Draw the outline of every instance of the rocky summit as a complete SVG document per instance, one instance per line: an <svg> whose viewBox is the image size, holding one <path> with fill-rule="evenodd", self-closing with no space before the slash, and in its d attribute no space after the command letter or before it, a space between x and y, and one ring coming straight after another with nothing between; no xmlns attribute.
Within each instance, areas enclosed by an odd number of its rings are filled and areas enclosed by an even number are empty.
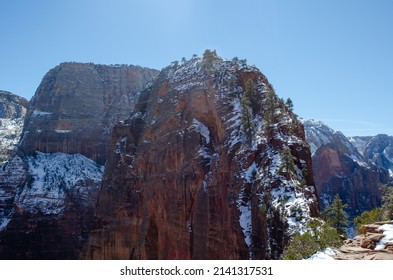
<svg viewBox="0 0 393 280"><path fill-rule="evenodd" d="M27 112L23 135L19 149L25 154L32 154L36 151L47 153L60 152L71 154L79 153L103 165L109 153L110 136L112 128L117 121L128 118L133 110L137 98L141 90L158 74L157 70L137 66L121 65L98 65L90 63L63 63L49 71L44 77L31 102Z"/></svg>
<svg viewBox="0 0 393 280"><path fill-rule="evenodd" d="M364 211L380 206L381 202L381 195L379 185L389 182L389 172L382 166L376 164L364 155L363 149L359 149L360 145L359 140L355 146L354 141L347 138L340 132L336 132L321 122L313 120L303 120L307 140L311 147L314 178L320 200L320 206L322 210L333 201L335 194L339 194L344 203L348 204L347 212L350 220L359 215Z"/></svg>
<svg viewBox="0 0 393 280"><path fill-rule="evenodd" d="M205 53L204 59L195 57L188 61L177 62L162 70L156 81L141 92L132 117L116 125L113 129L111 151L105 170L96 208L95 229L91 231L81 257L87 259L278 259L292 234L303 229L310 217L318 215L318 204L312 175L311 154L305 139L303 125L275 94L266 77L257 69L236 60L226 61L212 53Z"/></svg>

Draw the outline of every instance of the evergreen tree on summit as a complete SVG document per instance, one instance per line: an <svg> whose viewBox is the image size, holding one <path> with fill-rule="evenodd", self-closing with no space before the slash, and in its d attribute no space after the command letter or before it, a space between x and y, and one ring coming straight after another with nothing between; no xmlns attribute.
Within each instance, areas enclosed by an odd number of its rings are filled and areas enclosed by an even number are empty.
<svg viewBox="0 0 393 280"><path fill-rule="evenodd" d="M291 99L289 98L287 98L286 102L285 100L285 104L286 108L290 111L293 111L294 105Z"/></svg>

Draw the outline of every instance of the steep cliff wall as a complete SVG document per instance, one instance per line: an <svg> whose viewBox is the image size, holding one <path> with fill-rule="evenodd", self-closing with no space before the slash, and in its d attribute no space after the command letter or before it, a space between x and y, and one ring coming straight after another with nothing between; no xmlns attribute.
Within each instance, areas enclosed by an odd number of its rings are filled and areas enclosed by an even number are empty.
<svg viewBox="0 0 393 280"><path fill-rule="evenodd" d="M133 109L140 91L158 74L157 70L150 69L137 66L113 66L77 63L63 63L48 72L43 79L37 91L30 104L26 117L22 140L19 147L25 154L31 154L38 151L46 153L59 152L70 154L79 153L103 165L107 158L111 129L117 121L128 118Z"/></svg>
<svg viewBox="0 0 393 280"><path fill-rule="evenodd" d="M274 259L279 257L289 237L292 233L303 229L309 218L318 214L318 205L312 178L311 155L305 139L303 126L274 93L266 78L255 68L214 57L210 60L195 58L180 65L174 65L163 70L155 83L141 93L133 117L115 126L112 137L112 152L106 166L103 184L99 196L96 212L96 229L92 231L81 258L89 259Z"/></svg>

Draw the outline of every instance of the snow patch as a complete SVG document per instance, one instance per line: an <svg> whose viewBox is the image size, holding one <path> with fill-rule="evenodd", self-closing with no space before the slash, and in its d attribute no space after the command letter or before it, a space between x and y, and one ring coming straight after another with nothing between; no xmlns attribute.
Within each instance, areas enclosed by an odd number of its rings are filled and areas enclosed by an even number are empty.
<svg viewBox="0 0 393 280"><path fill-rule="evenodd" d="M386 243L393 243L393 224L385 224L381 226L380 225L379 230L382 230L384 235L385 235L378 243L375 249L376 250L383 250L385 247Z"/></svg>
<svg viewBox="0 0 393 280"><path fill-rule="evenodd" d="M5 229L8 224L10 220L11 219L6 218L8 217L4 217L0 219L0 232Z"/></svg>
<svg viewBox="0 0 393 280"><path fill-rule="evenodd" d="M337 255L338 251L335 250L331 248L327 248L323 251L321 251L316 253L307 259L310 260L334 260L333 256Z"/></svg>
<svg viewBox="0 0 393 280"><path fill-rule="evenodd" d="M34 110L32 114L32 117L41 116L45 116L53 114L54 113L37 110Z"/></svg>
<svg viewBox="0 0 393 280"><path fill-rule="evenodd" d="M4 118L0 118L0 165L4 163L8 159L9 151L14 151L19 141L23 128L24 118L12 119Z"/></svg>
<svg viewBox="0 0 393 280"><path fill-rule="evenodd" d="M71 130L55 130L56 133L62 134L66 134L71 132Z"/></svg>
<svg viewBox="0 0 393 280"><path fill-rule="evenodd" d="M194 129L200 134L204 137L206 144L209 144L210 142L210 132L207 126L205 125L201 122L194 118L190 127L190 129Z"/></svg>
<svg viewBox="0 0 393 280"><path fill-rule="evenodd" d="M79 154L72 155L60 153L48 154L37 152L36 156L27 157L28 165L28 171L32 177L32 181L26 184L22 192L14 199L17 206L31 213L58 214L64 209L66 197L73 193L77 193L82 202L88 200L92 192L97 191L102 180L103 176L103 167L97 164L93 161Z"/></svg>
<svg viewBox="0 0 393 280"><path fill-rule="evenodd" d="M251 249L252 243L252 223L251 200L245 189L245 183L252 183L254 180L254 175L257 170L257 166L255 161L251 166L244 171L241 175L244 181L243 185L241 188L237 202L237 206L240 212L239 223L243 232L245 242L249 249L249 258L252 259L252 253Z"/></svg>

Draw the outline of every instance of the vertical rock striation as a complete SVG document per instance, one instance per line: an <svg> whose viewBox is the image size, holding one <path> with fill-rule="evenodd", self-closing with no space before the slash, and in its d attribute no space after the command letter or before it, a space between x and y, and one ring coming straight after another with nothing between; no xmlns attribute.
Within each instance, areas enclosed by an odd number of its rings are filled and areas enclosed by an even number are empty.
<svg viewBox="0 0 393 280"><path fill-rule="evenodd" d="M22 140L19 147L25 154L31 154L37 151L46 153L61 152L69 154L79 153L103 165L107 158L111 129L117 121L128 118L132 111L140 91L158 74L156 70L134 66L113 66L77 63L63 63L48 72L43 79L37 91L30 104L25 123Z"/></svg>
<svg viewBox="0 0 393 280"><path fill-rule="evenodd" d="M82 254L84 259L278 259L291 234L302 229L310 217L318 215L318 204L313 183L310 149L305 140L303 125L273 92L265 76L256 68L215 57L210 60L195 58L180 65L173 65L164 69L155 82L140 94L133 117L115 126L112 135L112 152L106 165L103 184L100 191L96 211L96 229L90 233L88 242ZM286 159L283 153L285 149L290 151L293 166L283 168Z"/></svg>

